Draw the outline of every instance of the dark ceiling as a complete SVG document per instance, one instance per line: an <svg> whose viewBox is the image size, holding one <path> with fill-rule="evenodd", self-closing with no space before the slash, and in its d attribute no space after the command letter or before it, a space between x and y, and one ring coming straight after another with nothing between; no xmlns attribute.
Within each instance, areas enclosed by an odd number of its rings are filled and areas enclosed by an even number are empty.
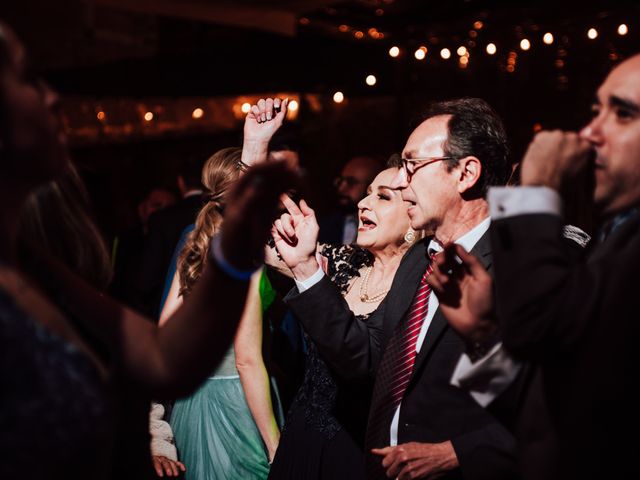
<svg viewBox="0 0 640 480"><path fill-rule="evenodd" d="M494 84L505 71L509 51L516 50L521 38L532 38L532 50L519 58L517 75L528 75L542 66L547 83L582 75L582 69L600 56L603 72L610 61L637 50L640 27L638 2L623 1L565 2L540 0L523 2L466 0L367 0L340 2L321 0L280 1L128 0L105 0L53 2L25 0L0 9L0 15L16 27L52 83L64 94L103 96L172 96L238 94L272 91L329 92L337 88L353 95L374 95L445 88L469 81ZM609 36L589 45L585 33L590 24L612 32L620 21L632 25L628 37ZM458 45L466 45L472 57L463 73L455 60L443 61L437 52L445 45L454 52ZM547 30L558 33L553 48L542 46L538 38ZM422 63L413 58L413 50L423 45L430 51ZM498 45L498 55L489 58L482 49L490 40ZM371 72L379 78L375 88L366 87L364 77ZM392 44L402 48L400 57L392 60L387 53ZM565 60L560 73L554 67L558 58ZM483 28L474 30L474 21L483 21Z"/></svg>

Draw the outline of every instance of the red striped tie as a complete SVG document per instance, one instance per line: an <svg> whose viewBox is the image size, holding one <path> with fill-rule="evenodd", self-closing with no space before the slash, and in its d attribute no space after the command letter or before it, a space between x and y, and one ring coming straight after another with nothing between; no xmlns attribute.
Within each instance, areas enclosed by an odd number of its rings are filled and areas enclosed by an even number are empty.
<svg viewBox="0 0 640 480"><path fill-rule="evenodd" d="M402 399L411 378L416 356L416 344L423 324L428 312L428 306L431 290L425 279L432 273L431 261L422 277L413 301L404 321L400 322L394 331L388 343L376 375L376 380L373 392L365 444L365 452L368 474L368 478L386 478L382 469L380 457L374 456L370 453L371 448L381 448L389 445L389 434L391 422L396 410Z"/></svg>

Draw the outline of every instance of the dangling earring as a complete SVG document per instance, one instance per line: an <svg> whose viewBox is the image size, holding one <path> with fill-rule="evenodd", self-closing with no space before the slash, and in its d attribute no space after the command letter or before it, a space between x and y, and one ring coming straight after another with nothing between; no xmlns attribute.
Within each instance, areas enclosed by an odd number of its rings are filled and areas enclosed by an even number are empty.
<svg viewBox="0 0 640 480"><path fill-rule="evenodd" d="M414 230L410 228L406 233L404 236L404 241L407 243L413 243L415 239L415 234Z"/></svg>

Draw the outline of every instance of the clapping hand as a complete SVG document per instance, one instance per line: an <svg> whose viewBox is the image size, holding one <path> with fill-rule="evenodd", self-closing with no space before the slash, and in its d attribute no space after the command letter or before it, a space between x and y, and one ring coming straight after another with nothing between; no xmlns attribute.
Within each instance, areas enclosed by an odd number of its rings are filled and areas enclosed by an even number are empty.
<svg viewBox="0 0 640 480"><path fill-rule="evenodd" d="M319 267L315 256L316 252L319 228L314 212L303 199L298 206L289 196L283 195L282 202L288 211L275 221L272 230L272 235L274 239L276 248L285 264L290 268L295 278L302 281L314 274Z"/></svg>

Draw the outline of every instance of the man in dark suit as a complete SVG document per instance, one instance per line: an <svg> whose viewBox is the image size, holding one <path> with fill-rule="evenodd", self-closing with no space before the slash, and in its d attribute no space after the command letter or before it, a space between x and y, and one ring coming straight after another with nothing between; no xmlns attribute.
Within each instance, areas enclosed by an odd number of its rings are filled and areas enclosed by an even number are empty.
<svg viewBox="0 0 640 480"><path fill-rule="evenodd" d="M477 404L467 392L450 385L450 377L465 345L438 311L438 299L425 288L424 277L428 274L429 256L451 242L456 242L471 250L490 268L491 256L488 239L489 213L484 194L489 186L504 184L509 174L506 139L501 121L486 103L476 98L434 104L407 141L394 187L403 188L403 198L410 203L409 213L412 228L435 232L435 236L419 243L408 252L398 270L391 289L383 303L366 322L358 321L349 310L336 288L323 274L315 261L314 213L307 210L281 219L295 231L296 245L277 240L278 249L295 276L297 287L287 298L289 304L324 357L338 373L347 377L376 376L365 443L368 478L425 478L432 475L442 475L446 478L492 479L513 478L515 470L513 437L493 416Z"/></svg>
<svg viewBox="0 0 640 480"><path fill-rule="evenodd" d="M538 133L523 160L521 189L494 189L489 194L493 222L491 235L495 264L496 313L502 327L504 346L512 355L537 367L540 391L547 408L554 441L540 443L539 439L528 434L538 426L539 419L532 410L523 412L524 474L530 479L541 460L549 464L548 479L640 478L639 450L640 411L638 407L636 355L639 335L637 277L640 266L640 55L635 55L615 68L600 87L593 105L594 118L579 134L559 131ZM588 177L595 181L593 207L585 205L599 220L599 230L585 253L576 259L562 241L563 218L561 214L566 185ZM464 315L458 318L457 327L475 331L478 325L464 319ZM467 279L467 299L472 288L479 299L479 282ZM477 311L467 319L478 318Z"/></svg>

